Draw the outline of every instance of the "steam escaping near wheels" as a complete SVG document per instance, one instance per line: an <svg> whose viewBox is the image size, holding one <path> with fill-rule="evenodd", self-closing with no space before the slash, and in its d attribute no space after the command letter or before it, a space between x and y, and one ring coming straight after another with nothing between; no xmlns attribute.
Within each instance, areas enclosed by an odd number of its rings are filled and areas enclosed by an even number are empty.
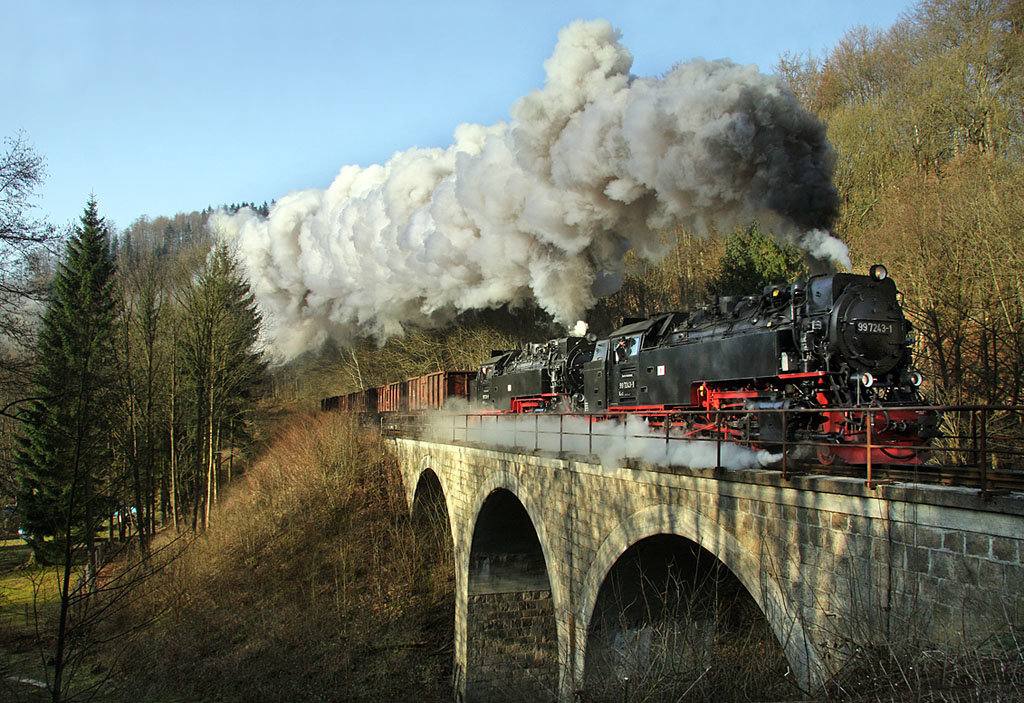
<svg viewBox="0 0 1024 703"><path fill-rule="evenodd" d="M519 99L511 108L511 120L490 126L460 124L450 147L397 152L384 166L344 166L329 188L294 192L277 200L266 219L249 210L215 216L211 224L218 237L233 242L263 312L265 338L280 361L292 358L332 338L344 343L359 335L385 340L411 326L442 326L461 312L533 300L568 328L602 297L621 287L627 250L654 260L665 253L656 232L677 225L701 233L715 226L722 231L757 220L779 238L802 248L811 257L849 267L846 246L828 232L840 202L832 181L833 155L823 123L806 111L779 79L731 62L697 60L680 64L661 77L641 78L629 74L633 58L610 23L575 21L561 31L552 56L545 63L546 85Z"/></svg>
<svg viewBox="0 0 1024 703"><path fill-rule="evenodd" d="M624 416L619 419L596 423L586 417L539 415L497 415L461 416L449 414L458 406L453 405L445 412L434 412L428 417L426 439L443 442L455 439L508 450L545 450L597 456L602 466L614 467L629 459L661 467L682 466L697 469L722 467L733 470L773 468L782 460L782 454L726 441L682 439L674 435L671 441L667 441L663 430L652 427L639 416ZM472 412L473 408L466 406L459 411Z"/></svg>

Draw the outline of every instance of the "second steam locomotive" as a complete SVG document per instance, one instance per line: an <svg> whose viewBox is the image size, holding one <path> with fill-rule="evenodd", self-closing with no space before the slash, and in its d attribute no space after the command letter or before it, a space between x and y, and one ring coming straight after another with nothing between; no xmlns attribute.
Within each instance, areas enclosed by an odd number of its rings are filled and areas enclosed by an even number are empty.
<svg viewBox="0 0 1024 703"><path fill-rule="evenodd" d="M691 313L673 312L627 322L606 338L564 337L518 350L496 352L478 368L472 398L497 412L639 413L654 425L668 425L688 437L720 437L766 445L800 441L814 447L823 464L837 459L850 463L917 463L917 448L937 435L937 415L921 407L921 376L911 365L912 328L902 311L895 286L884 267L876 264L867 275L835 273L768 288L758 295L721 297Z"/></svg>

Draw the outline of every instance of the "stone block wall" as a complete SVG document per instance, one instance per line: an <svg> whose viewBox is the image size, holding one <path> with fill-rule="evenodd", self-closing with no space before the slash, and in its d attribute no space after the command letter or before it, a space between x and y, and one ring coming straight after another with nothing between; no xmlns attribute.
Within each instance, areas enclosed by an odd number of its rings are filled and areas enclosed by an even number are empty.
<svg viewBox="0 0 1024 703"><path fill-rule="evenodd" d="M469 595L468 602L467 662L466 701L555 701L558 696L558 657L553 608L550 590Z"/></svg>

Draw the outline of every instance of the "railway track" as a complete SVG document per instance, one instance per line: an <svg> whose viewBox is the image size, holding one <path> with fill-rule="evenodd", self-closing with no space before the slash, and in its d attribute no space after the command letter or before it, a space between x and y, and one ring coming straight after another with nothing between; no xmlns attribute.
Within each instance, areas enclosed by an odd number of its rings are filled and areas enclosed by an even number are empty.
<svg viewBox="0 0 1024 703"><path fill-rule="evenodd" d="M990 493L1024 492L1024 471L985 469L977 466L944 464L924 464L916 466L872 465L871 483L915 483L977 489ZM866 466L827 465L814 462L799 462L790 474L809 473L868 479Z"/></svg>

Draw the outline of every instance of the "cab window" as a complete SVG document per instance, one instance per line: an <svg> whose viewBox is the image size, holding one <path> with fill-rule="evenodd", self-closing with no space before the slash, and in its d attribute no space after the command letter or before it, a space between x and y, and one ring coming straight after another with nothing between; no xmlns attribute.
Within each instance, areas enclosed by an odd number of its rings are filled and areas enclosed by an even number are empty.
<svg viewBox="0 0 1024 703"><path fill-rule="evenodd" d="M615 341L614 349L615 359L616 363L620 363L626 360L637 356L640 346L640 335L636 335L631 337L625 337Z"/></svg>

